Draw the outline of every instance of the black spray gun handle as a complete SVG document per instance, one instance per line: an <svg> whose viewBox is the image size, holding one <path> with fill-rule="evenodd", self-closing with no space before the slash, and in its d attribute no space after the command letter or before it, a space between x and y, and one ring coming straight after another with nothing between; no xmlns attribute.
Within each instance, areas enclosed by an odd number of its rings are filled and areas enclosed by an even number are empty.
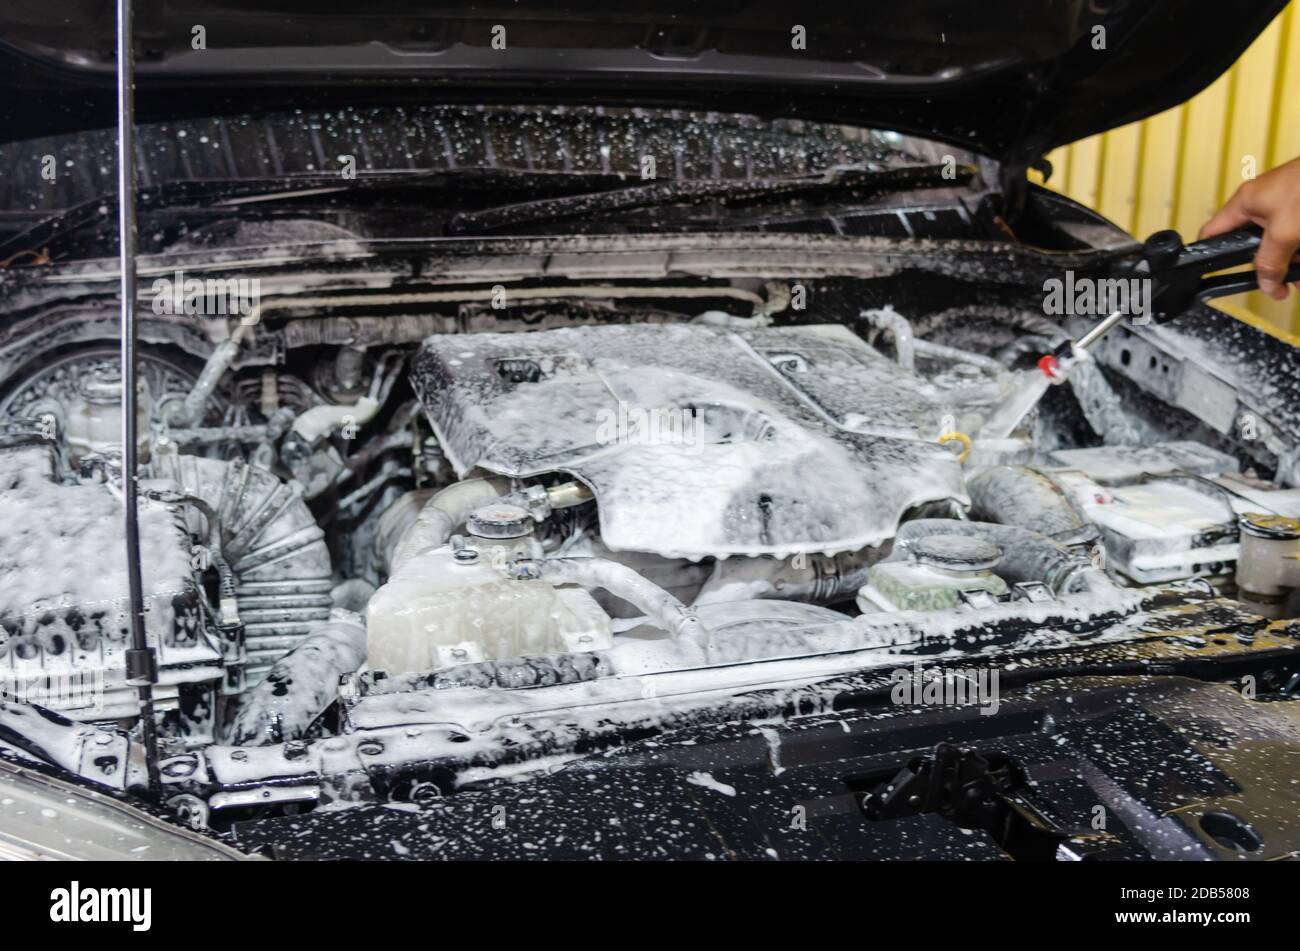
<svg viewBox="0 0 1300 951"><path fill-rule="evenodd" d="M1136 315L1116 310L1076 341L1066 341L1039 361L1039 368L1055 383L1064 382L1072 365L1080 361L1094 345L1125 319L1143 316L1164 323L1182 315L1196 303L1219 297L1248 292L1257 288L1257 274L1252 270L1206 277L1210 273L1251 263L1262 241L1263 230L1253 225L1186 245L1174 230L1155 232L1144 242L1142 259L1126 273L1129 278L1144 279L1151 281L1151 309L1148 314ZM1292 265L1285 277L1285 283L1300 281L1300 262Z"/></svg>
<svg viewBox="0 0 1300 951"><path fill-rule="evenodd" d="M1259 249L1263 231L1254 225L1185 245L1175 230L1155 232L1145 241L1143 257L1134 276L1151 278L1153 285L1153 317L1158 321L1168 321L1181 315L1195 303L1257 289L1257 274L1252 270L1206 277L1213 272L1250 263ZM1300 264L1293 264L1283 280L1287 283L1300 281Z"/></svg>

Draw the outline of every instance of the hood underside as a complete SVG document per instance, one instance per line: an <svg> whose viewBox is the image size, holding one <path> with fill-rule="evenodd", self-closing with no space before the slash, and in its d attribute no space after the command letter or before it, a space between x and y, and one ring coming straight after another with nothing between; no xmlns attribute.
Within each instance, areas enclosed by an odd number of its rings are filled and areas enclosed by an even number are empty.
<svg viewBox="0 0 1300 951"><path fill-rule="evenodd" d="M1225 18L1223 4L1206 0L1101 3L1084 0L1003 0L978 6L941 0L863 6L837 0L795 10L775 0L636 0L613 7L584 0L539 3L409 4L382 0L361 6L323 1L308 10L285 1L177 0L141 8L136 16L138 107L141 121L245 111L252 100L261 108L466 99L483 102L527 96L538 101L693 106L865 124L958 142L994 157L1024 163L1053 147L1157 112L1192 96L1226 69L1285 4L1282 0L1248 3ZM0 135L9 141L113 124L113 6L88 0L13 0L0 13L0 78L11 92L0 106Z"/></svg>

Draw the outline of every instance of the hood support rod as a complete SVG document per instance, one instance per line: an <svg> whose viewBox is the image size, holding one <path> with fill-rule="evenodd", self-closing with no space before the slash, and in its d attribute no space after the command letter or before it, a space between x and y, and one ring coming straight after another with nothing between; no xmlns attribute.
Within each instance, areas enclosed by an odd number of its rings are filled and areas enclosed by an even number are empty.
<svg viewBox="0 0 1300 951"><path fill-rule="evenodd" d="M130 604L131 647L125 654L127 684L139 688L140 724L150 790L156 798L161 791L152 686L157 680L156 652L146 642L138 515L137 366L136 285L136 252L137 246L133 68L134 64L132 0L117 0L117 103L120 291L121 301L120 333L122 441L122 479L125 515L125 552Z"/></svg>

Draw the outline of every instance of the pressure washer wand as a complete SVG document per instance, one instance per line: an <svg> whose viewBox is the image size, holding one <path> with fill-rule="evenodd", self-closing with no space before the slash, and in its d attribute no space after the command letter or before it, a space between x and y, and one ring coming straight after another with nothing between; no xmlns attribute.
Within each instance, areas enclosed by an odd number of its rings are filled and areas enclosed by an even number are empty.
<svg viewBox="0 0 1300 951"><path fill-rule="evenodd" d="M1193 304L1228 295L1249 292L1258 286L1254 270L1213 273L1251 262L1262 239L1262 229L1251 226L1186 245L1174 230L1156 232L1144 242L1142 259L1130 270L1131 277L1152 281L1151 312L1142 316L1149 321L1166 322L1186 312ZM1077 341L1064 343L1053 353L1040 357L1036 370L1022 371L1017 385L981 428L977 438L988 440L1006 439L1036 406L1051 385L1065 382L1074 368L1089 357L1091 348L1130 314L1125 308L1111 313ZM1293 264L1283 281L1287 283L1300 281L1300 264Z"/></svg>

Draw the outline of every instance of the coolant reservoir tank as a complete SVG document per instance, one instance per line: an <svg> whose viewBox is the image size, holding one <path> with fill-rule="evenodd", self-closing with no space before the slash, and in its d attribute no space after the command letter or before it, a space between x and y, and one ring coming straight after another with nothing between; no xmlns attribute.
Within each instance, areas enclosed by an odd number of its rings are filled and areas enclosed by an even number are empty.
<svg viewBox="0 0 1300 951"><path fill-rule="evenodd" d="M1240 540L1240 554L1236 569L1236 582L1238 586L1238 599L1252 610L1268 618L1293 617L1286 604L1300 584L1300 520L1279 515L1248 512L1239 516Z"/></svg>
<svg viewBox="0 0 1300 951"><path fill-rule="evenodd" d="M122 381L112 370L92 373L78 380L75 391L58 400L43 399L34 404L31 414L38 419L50 415L55 419L68 448L71 461L75 464L87 454L108 452L121 447L121 420ZM152 399L147 383L141 378L137 398L137 429L141 446L145 445L149 437Z"/></svg>
<svg viewBox="0 0 1300 951"><path fill-rule="evenodd" d="M985 591L995 597L1002 597L1009 590L1004 580L991 572L1001 559L1002 551L997 545L980 539L958 534L941 534L918 539L912 546L909 560L881 562L870 569L867 584L858 593L858 603L863 611L884 611L907 610L926 611L945 610L958 607L962 591Z"/></svg>
<svg viewBox="0 0 1300 951"><path fill-rule="evenodd" d="M558 588L544 581L512 581L492 566L490 556L471 557L474 550L442 548L411 558L371 597L368 607L368 665L392 674L436 670L466 663L548 653L604 649L612 645L610 619L586 590L575 588Z"/></svg>

